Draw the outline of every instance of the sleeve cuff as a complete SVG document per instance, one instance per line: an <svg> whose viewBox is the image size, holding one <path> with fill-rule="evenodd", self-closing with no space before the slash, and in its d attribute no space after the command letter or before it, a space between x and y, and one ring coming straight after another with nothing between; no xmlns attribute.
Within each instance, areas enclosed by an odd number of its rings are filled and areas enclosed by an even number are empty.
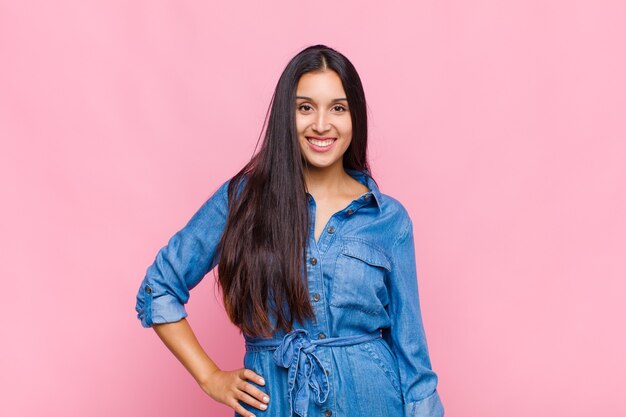
<svg viewBox="0 0 626 417"><path fill-rule="evenodd" d="M141 308L139 308L137 316L141 323L142 327L148 328L155 324L175 322L180 320L188 315L183 304L180 303L177 298L169 294L167 294L154 298L149 297Z"/></svg>
<svg viewBox="0 0 626 417"><path fill-rule="evenodd" d="M435 389L433 394L421 400L405 403L404 408L404 413L405 417L444 417L444 409L438 393Z"/></svg>

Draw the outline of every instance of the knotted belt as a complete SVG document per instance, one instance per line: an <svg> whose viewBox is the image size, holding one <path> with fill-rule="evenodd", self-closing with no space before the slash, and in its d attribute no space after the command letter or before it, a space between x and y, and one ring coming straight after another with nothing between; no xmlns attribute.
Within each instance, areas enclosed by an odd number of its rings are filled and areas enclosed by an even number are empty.
<svg viewBox="0 0 626 417"><path fill-rule="evenodd" d="M329 391L329 383L325 368L317 356L313 353L317 346L347 346L374 340L381 337L380 330L367 334L321 339L311 339L306 329L295 329L285 335L282 340L276 339L249 339L245 345L247 351L270 350L275 349L273 360L277 365L288 369L288 387L291 410L290 417L294 412L301 417L307 417L310 394L309 386L315 394L314 400L320 406L326 401Z"/></svg>

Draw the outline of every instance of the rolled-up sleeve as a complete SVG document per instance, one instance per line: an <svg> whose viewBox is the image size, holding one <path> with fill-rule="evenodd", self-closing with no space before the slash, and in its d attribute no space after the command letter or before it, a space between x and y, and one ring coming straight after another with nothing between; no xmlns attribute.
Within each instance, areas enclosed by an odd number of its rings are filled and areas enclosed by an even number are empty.
<svg viewBox="0 0 626 417"><path fill-rule="evenodd" d="M154 324L174 322L188 316L184 306L189 298L189 293L218 262L217 247L225 227L228 208L228 186L230 179L221 185L195 213L183 228L174 234L165 246L159 250L154 261L147 269L136 296L135 310L142 326L148 328Z"/></svg>
<svg viewBox="0 0 626 417"><path fill-rule="evenodd" d="M398 361L402 395L404 403L404 417L439 417L444 415L444 408L436 388L438 383L438 376L432 369L421 313L418 289L414 243L413 226L411 219L406 215L402 230L393 244L392 255L392 270L390 274L390 300L387 307L391 322L391 327L383 329L383 336L390 346Z"/></svg>

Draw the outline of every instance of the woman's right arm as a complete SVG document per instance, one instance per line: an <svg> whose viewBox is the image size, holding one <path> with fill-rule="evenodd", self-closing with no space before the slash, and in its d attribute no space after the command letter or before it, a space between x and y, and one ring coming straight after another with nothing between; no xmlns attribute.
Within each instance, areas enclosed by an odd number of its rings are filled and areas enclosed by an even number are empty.
<svg viewBox="0 0 626 417"><path fill-rule="evenodd" d="M267 409L266 403L270 401L265 393L245 380L252 380L264 386L263 378L251 370L242 368L231 371L222 371L203 350L187 320L184 318L177 322L158 324L152 326L159 337L167 347L182 364L193 377L201 388L213 399L230 407L243 416L250 416L249 412L243 408L238 401L242 401L261 410Z"/></svg>
<svg viewBox="0 0 626 417"><path fill-rule="evenodd" d="M137 292L135 309L142 326L147 328L152 327L164 343L192 375L204 391L214 399L225 404L244 416L251 415L238 403L238 399L263 410L261 401L267 395L246 381L247 378L256 381L261 377L252 371L243 368L232 371L221 371L202 349L186 318L187 314L184 306L188 301L191 291L218 262L217 247L224 230L228 211L228 202L227 189L229 181L225 181L192 217L185 226L170 238L167 245L159 250L153 263L149 266Z"/></svg>
<svg viewBox="0 0 626 417"><path fill-rule="evenodd" d="M142 326L148 328L155 324L176 322L187 316L184 305L188 302L191 290L202 280L205 275L217 265L220 256L217 250L226 225L228 210L228 196L227 192L229 181L225 181L196 212L182 229L176 232L158 252L153 262L147 269L136 296L135 310Z"/></svg>

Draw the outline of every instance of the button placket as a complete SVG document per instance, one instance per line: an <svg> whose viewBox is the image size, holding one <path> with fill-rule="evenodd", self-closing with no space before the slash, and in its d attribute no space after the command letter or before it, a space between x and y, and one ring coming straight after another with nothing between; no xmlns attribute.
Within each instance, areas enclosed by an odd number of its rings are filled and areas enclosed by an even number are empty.
<svg viewBox="0 0 626 417"><path fill-rule="evenodd" d="M321 263L318 267L318 259L314 256L310 256L308 259L308 263L312 265L309 277L309 289L312 293L311 297L314 302L320 304L314 308L316 316L314 328L325 329L326 327L326 317L324 309L324 306L321 294L320 287L323 287L323 281ZM317 338L323 338L325 337L324 333L319 333L323 336ZM314 251L315 254L319 253Z"/></svg>
<svg viewBox="0 0 626 417"><path fill-rule="evenodd" d="M310 194L308 197L309 203L310 215L313 220L310 225L309 231L310 237L309 242L311 254L316 256L307 257L311 272L309 283L309 289L311 298L315 304L314 308L316 317L312 326L312 332L318 332L317 339L324 339L328 336L320 330L328 331L328 319L326 309L326 300L322 296L324 293L324 280L322 272L322 268L321 259L316 258L321 256L327 249L334 237L333 235L336 231L335 220L340 212L333 214L323 229L318 241L314 237L315 225L316 206L314 198ZM321 350L318 354L321 359L327 355Z"/></svg>

